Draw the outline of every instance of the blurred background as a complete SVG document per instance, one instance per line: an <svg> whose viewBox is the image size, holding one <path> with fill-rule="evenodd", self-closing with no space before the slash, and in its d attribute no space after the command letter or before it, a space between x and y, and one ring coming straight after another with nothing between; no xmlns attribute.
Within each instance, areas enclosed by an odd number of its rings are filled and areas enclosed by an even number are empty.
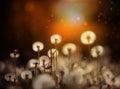
<svg viewBox="0 0 120 89"><path fill-rule="evenodd" d="M9 58L9 53L15 49L18 49L21 55L20 62L21 63L25 63L27 62L29 58L37 56L36 55L32 49L32 43L36 41L40 41L44 43L45 47L41 54L47 54L47 50L53 46L50 42L50 36L55 33L60 34L62 37L62 44L61 42L60 47L65 43L69 42L73 42L78 44L81 48L84 48L80 41L80 36L83 31L90 30L95 32L97 36L97 40L96 40L95 44L100 44L109 48L110 51L111 61L115 63L119 63L120 55L120 24L120 5L119 0L0 0L0 53L0 60L4 60L8 58Z"/></svg>

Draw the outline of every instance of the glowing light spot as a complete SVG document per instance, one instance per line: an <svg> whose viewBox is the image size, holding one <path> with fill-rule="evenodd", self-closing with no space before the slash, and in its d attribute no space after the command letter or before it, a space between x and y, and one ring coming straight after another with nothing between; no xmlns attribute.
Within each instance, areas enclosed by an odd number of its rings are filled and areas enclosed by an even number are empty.
<svg viewBox="0 0 120 89"><path fill-rule="evenodd" d="M42 42L36 41L38 42L34 42L32 45L32 49L36 52L40 51L44 49L44 44Z"/></svg>
<svg viewBox="0 0 120 89"><path fill-rule="evenodd" d="M17 82L16 75L13 73L9 73L5 75L5 77L6 81Z"/></svg>
<svg viewBox="0 0 120 89"><path fill-rule="evenodd" d="M28 63L28 67L33 68L35 68L37 66L38 68L39 64L39 61L35 59L30 59Z"/></svg>
<svg viewBox="0 0 120 89"><path fill-rule="evenodd" d="M15 49L14 52L11 52L10 55L11 58L16 59L20 57L20 54L19 54L17 49Z"/></svg>
<svg viewBox="0 0 120 89"><path fill-rule="evenodd" d="M96 36L94 32L90 31L85 31L87 32L83 32L80 38L81 42L86 45L90 45L90 44L94 43L95 39L96 41Z"/></svg>
<svg viewBox="0 0 120 89"><path fill-rule="evenodd" d="M42 68L45 64L46 67L50 62L50 58L49 60L48 56L42 56L39 58L40 64L40 65Z"/></svg>
<svg viewBox="0 0 120 89"><path fill-rule="evenodd" d="M103 55L104 51L104 50L103 46L99 45L94 47L91 49L91 55L94 57L98 57Z"/></svg>
<svg viewBox="0 0 120 89"><path fill-rule="evenodd" d="M62 38L59 34L55 34L51 36L50 40L52 44L59 44L61 42Z"/></svg>
<svg viewBox="0 0 120 89"><path fill-rule="evenodd" d="M23 80L28 79L32 79L32 72L28 70L25 70L27 71L23 71L21 74L21 77Z"/></svg>
<svg viewBox="0 0 120 89"><path fill-rule="evenodd" d="M68 14L67 18L66 16L66 21L67 21L72 24L79 24L79 25L84 22L84 18L83 15L76 13L72 12L74 13L70 12L72 13Z"/></svg>
<svg viewBox="0 0 120 89"><path fill-rule="evenodd" d="M65 55L71 55L69 54L74 53L77 49L76 45L73 43L68 43L64 45L62 50Z"/></svg>

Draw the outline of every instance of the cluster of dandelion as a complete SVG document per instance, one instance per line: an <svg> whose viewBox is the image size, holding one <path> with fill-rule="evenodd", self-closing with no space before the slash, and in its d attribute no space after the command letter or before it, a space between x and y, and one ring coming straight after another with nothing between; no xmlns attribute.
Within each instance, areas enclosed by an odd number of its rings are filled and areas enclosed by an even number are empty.
<svg viewBox="0 0 120 89"><path fill-rule="evenodd" d="M62 37L58 34L56 34L52 35L50 39L52 44L54 44L54 47L48 50L48 55L42 55L40 54L43 49L44 49L44 45L42 42L38 41L33 43L32 45L32 49L38 54L37 58L34 58L29 60L27 65L23 68L17 68L16 61L20 56L18 50L14 50L14 52L10 53L10 57L15 60L14 61L14 65L15 69L14 72L5 73L4 78L8 84L8 89L56 89L56 88L61 89L68 89L68 88L72 89L76 88L77 89L94 89L111 89L111 87L113 87L120 88L120 76L115 76L114 74L109 67L107 63L104 63L105 58L104 57L105 49L103 46L99 45L92 47L91 44L95 43L96 37L96 36L94 32L90 31L86 31L81 34L80 39L83 44L88 46L88 51L89 55L86 59L81 56L79 50L78 46L74 43L66 43L62 48L62 53L64 54L60 54L58 47L59 43L62 41ZM2 72L5 67L4 63L1 62L1 70ZM21 88L16 86L22 86Z"/></svg>

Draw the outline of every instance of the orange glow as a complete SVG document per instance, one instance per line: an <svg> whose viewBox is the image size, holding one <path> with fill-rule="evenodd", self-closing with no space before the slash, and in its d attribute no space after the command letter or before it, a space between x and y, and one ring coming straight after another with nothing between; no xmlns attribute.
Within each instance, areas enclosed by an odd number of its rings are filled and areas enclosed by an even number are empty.
<svg viewBox="0 0 120 89"><path fill-rule="evenodd" d="M107 33L105 31L105 27L104 26L100 26L94 23L90 22L83 22L82 24L78 25L67 22L55 22L57 23L53 23L51 26L51 29L49 30L52 30L52 33L56 33L60 34L63 38L63 40L74 40L79 38L82 32L89 30L95 32L95 34L96 34L98 39L102 37L103 34L101 33Z"/></svg>
<svg viewBox="0 0 120 89"><path fill-rule="evenodd" d="M16 36L20 37L22 38L17 38L21 40L23 39L21 35L23 31L20 29L22 29L25 27L29 28L23 30L26 30L31 33L32 36L34 40L43 39L40 37L40 33L45 32L42 30L46 30L46 34L49 34L46 36L45 34L44 37L47 38L53 34L59 34L63 37L62 41L69 40L76 40L76 38L79 42L79 38L82 32L88 30L94 31L95 32L97 36L102 36L103 31L105 30L103 26L98 26L96 22L88 22L93 20L92 19L91 17L97 9L96 5L96 1L94 4L92 1L86 0L74 0L79 2L77 2L72 3L72 2L67 3L62 0L63 2L57 4L50 1L49 3L42 3L38 1L31 1L27 0L29 1L24 2L24 4L16 1L13 5L11 9L11 10L13 13L13 21L12 23L15 30ZM75 1L73 0L72 0L70 1ZM87 4L90 3L89 5ZM23 8L20 7L25 7ZM63 6L64 4L64 8ZM77 8L76 6L77 4ZM59 7L60 5L60 9ZM52 8L53 6L53 10ZM69 8L70 7L72 8Z"/></svg>
<svg viewBox="0 0 120 89"><path fill-rule="evenodd" d="M69 37L74 35L74 37L77 33L75 32L78 31L80 27L81 26L77 26L67 22L65 23L57 22L53 24L52 28L54 33L60 33L61 35L66 37L69 38Z"/></svg>

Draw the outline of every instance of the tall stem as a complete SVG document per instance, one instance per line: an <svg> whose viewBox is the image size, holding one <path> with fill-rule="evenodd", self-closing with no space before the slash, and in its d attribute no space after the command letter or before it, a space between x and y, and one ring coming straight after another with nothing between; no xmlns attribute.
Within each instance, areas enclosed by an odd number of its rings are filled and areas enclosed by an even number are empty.
<svg viewBox="0 0 120 89"><path fill-rule="evenodd" d="M71 68L71 49L68 49L68 54L69 52L68 57L68 62L69 72L70 74Z"/></svg>
<svg viewBox="0 0 120 89"><path fill-rule="evenodd" d="M58 63L57 60L58 62L57 57L57 51L58 47L57 49L57 43L55 43L55 66L56 68L55 68L57 72L57 66L58 66L57 63Z"/></svg>
<svg viewBox="0 0 120 89"><path fill-rule="evenodd" d="M90 62L91 60L91 54L90 56L91 52L90 54L91 48L89 44L88 46L88 58Z"/></svg>

